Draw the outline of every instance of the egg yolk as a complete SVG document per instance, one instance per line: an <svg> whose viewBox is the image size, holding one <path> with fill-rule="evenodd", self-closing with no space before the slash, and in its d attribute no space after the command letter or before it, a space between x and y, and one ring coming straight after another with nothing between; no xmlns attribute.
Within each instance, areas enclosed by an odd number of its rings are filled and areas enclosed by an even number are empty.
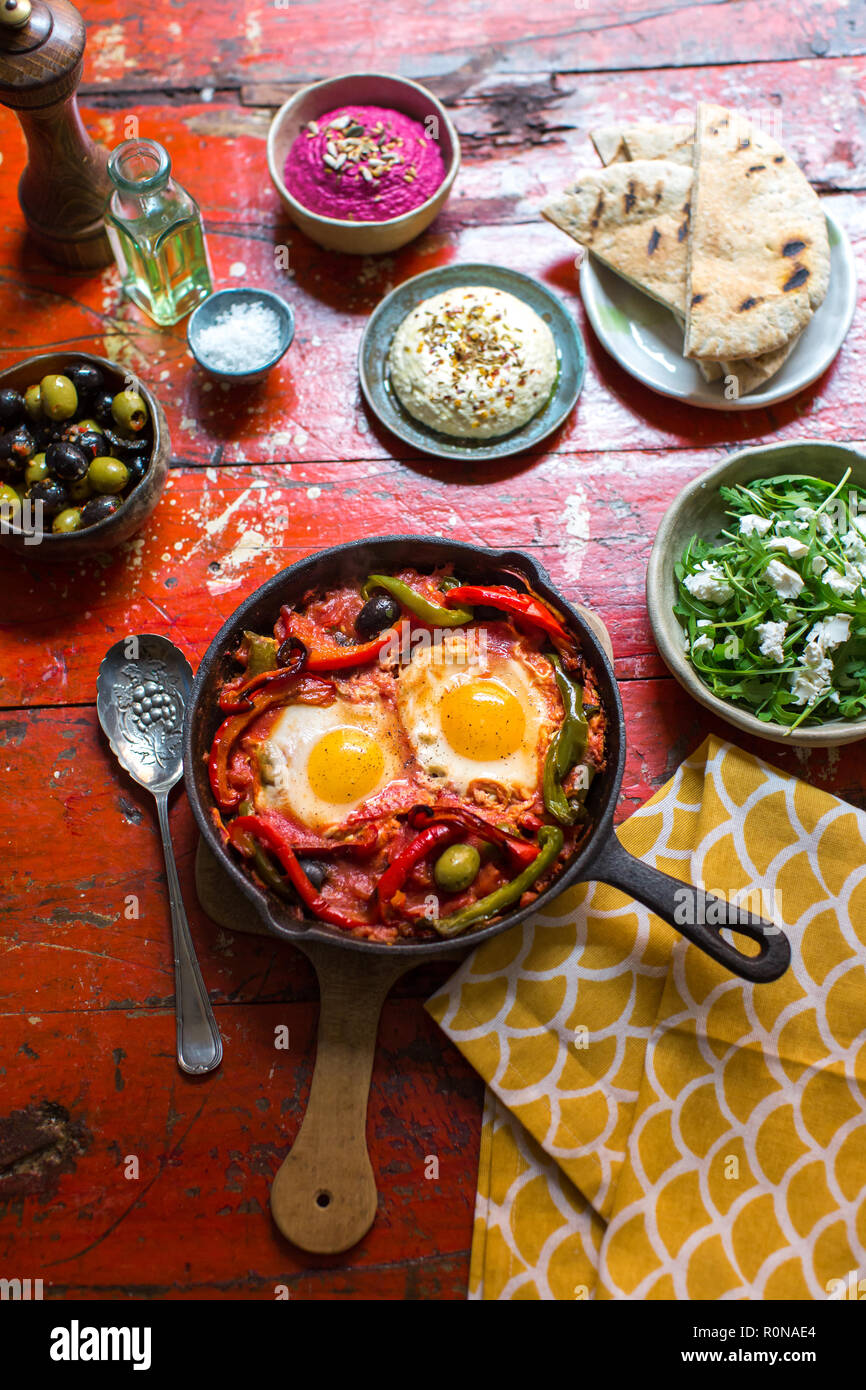
<svg viewBox="0 0 866 1390"><path fill-rule="evenodd" d="M485 762L506 758L521 746L525 730L525 714L517 697L495 681L479 679L457 685L446 691L440 703L442 727L446 740L454 752L472 761Z"/></svg>
<svg viewBox="0 0 866 1390"><path fill-rule="evenodd" d="M374 739L361 730L350 728L337 728L324 735L312 749L307 766L307 776L313 792L323 801L338 804L346 804L360 799L372 792L382 777L384 766L383 754Z"/></svg>

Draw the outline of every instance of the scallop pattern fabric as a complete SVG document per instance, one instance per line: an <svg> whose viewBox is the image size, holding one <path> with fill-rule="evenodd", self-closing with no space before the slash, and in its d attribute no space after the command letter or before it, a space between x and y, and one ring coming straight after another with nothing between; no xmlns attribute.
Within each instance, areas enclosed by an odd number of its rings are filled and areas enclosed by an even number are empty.
<svg viewBox="0 0 866 1390"><path fill-rule="evenodd" d="M866 814L712 737L618 833L626 848L659 868L775 919L792 941L792 967L780 981L751 986L730 974L619 890L591 882L568 890L544 912L479 948L426 1007L488 1083L470 1277L471 1299L824 1299L866 1277Z"/></svg>

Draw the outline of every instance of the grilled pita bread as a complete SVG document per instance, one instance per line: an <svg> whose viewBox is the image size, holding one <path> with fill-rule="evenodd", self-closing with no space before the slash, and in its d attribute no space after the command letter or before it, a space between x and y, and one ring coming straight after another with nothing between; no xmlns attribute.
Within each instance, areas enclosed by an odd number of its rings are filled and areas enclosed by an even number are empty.
<svg viewBox="0 0 866 1390"><path fill-rule="evenodd" d="M622 139L628 159L635 161L663 159L693 167L694 125L645 122L623 130Z"/></svg>
<svg viewBox="0 0 866 1390"><path fill-rule="evenodd" d="M592 134L593 143L604 163L613 162L604 155L612 152L616 160L644 158L691 162L693 157L694 128L680 124L644 123L622 129L609 127ZM720 361L695 359L704 379L711 382L722 377L737 377L739 396L749 394L774 376L799 341L799 333L782 348L753 358ZM685 335L685 315L677 313L677 317Z"/></svg>
<svg viewBox="0 0 866 1390"><path fill-rule="evenodd" d="M624 142L622 129L618 127L602 127L590 132L590 138L603 165L607 166L614 163L623 161L629 158Z"/></svg>
<svg viewBox="0 0 866 1390"><path fill-rule="evenodd" d="M681 164L660 160L615 163L602 170L582 173L574 184L542 208L542 214L620 275L670 309L684 313L691 170Z"/></svg>
<svg viewBox="0 0 866 1390"><path fill-rule="evenodd" d="M685 352L686 357L720 360L750 358L784 349L801 331L824 299L829 281L830 255L825 218L817 196L805 177L774 139L756 130L746 119L723 107L703 102L699 107L694 156L695 181L689 242Z"/></svg>

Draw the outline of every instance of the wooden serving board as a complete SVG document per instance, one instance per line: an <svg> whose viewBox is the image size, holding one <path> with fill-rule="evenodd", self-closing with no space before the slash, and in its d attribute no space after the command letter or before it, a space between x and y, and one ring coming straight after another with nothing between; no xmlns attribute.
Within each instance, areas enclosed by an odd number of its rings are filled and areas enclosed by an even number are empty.
<svg viewBox="0 0 866 1390"><path fill-rule="evenodd" d="M377 1208L377 1190L366 1142L366 1119L371 1075L381 1009L393 983L417 964L394 956L370 955L299 939L292 942L309 958L317 975L320 997L316 1060L307 1108L296 1140L273 1180L270 1197L272 1216L283 1235L299 1248L312 1253L333 1254L345 1251L361 1240L373 1223ZM271 936L248 899L231 880L203 840L199 839L195 868L196 892L203 910L218 925L229 930ZM591 626L612 661L612 647L607 629L595 614L580 608L581 616ZM470 944L454 951L455 964L465 954Z"/></svg>

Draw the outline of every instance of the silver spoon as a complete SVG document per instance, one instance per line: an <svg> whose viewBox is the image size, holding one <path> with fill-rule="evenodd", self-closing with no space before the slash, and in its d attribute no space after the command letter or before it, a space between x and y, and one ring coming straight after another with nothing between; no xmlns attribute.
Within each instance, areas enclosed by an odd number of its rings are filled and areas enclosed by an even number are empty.
<svg viewBox="0 0 866 1390"><path fill-rule="evenodd" d="M200 1074L214 1070L222 1060L222 1043L196 958L179 885L168 820L168 793L182 776L182 733L185 709L193 677L188 661L173 643L164 637L147 634L127 637L113 645L101 662L97 683L97 710L100 723L120 764L138 784L150 791L156 800L167 874L171 912L175 978L177 1061L185 1073Z"/></svg>

